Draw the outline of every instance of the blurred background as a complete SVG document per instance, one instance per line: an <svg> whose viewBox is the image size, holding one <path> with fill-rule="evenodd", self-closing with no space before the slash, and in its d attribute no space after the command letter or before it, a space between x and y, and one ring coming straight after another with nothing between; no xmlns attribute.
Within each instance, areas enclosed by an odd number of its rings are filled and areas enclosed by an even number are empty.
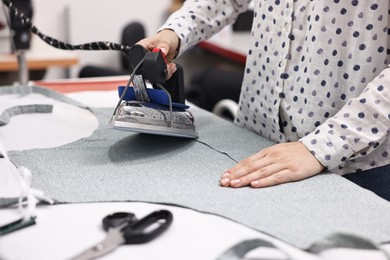
<svg viewBox="0 0 390 260"><path fill-rule="evenodd" d="M170 14L180 8L185 0L147 0L139 1L117 0L110 1L96 0L84 0L80 1L72 0L12 0L22 5L26 2L31 2L33 10L33 22L44 34L72 44L79 44L96 41L109 41L119 43L126 43L132 45L140 39L154 34ZM215 103L224 98L238 100L245 62L245 57L238 61L222 54L201 46L195 46L175 60L184 68L184 80L187 99L201 107L211 110ZM29 67L29 80L51 80L72 78L123 75L128 75L126 62L118 51L68 51L58 50L46 44L33 34L29 48L25 51L28 59L36 59L40 62L48 59L50 64L41 68L39 63L36 68ZM11 43L12 32L9 27L10 16L7 9L3 5L0 9L0 86L13 84L18 78L18 73L15 68L7 68L7 62L15 52L14 47ZM253 14L243 14L233 27L226 28L223 33L228 39L223 39L219 42L229 42L230 38L231 31L249 34ZM238 39L245 45L246 37ZM50 59L58 59L57 63ZM218 39L213 42L218 44ZM209 93L209 89L215 89ZM231 45L236 46L237 42Z"/></svg>
<svg viewBox="0 0 390 260"><path fill-rule="evenodd" d="M76 0L32 0L34 12L33 19L33 23L45 34L70 43L75 44L97 41L105 41L120 42L122 30L126 24L135 21L142 22L148 34L155 32L163 22L172 3L172 0L145 0L139 1L117 0L110 1L96 0L84 0L80 1ZM108 66L116 69L120 69L120 57L117 52L110 51L94 52L84 52L78 51L74 53L78 56L78 64L70 68L70 77L77 77L80 69L87 64L94 64L104 66ZM9 40L5 37L10 34L9 30L5 27L0 32L1 39L0 46L0 53L8 53L11 49ZM62 68L57 68L53 67L48 69L44 77L46 79L64 78L68 76ZM50 51L46 44L35 36L33 36L30 52ZM5 25L6 23L4 8L0 9L0 23Z"/></svg>

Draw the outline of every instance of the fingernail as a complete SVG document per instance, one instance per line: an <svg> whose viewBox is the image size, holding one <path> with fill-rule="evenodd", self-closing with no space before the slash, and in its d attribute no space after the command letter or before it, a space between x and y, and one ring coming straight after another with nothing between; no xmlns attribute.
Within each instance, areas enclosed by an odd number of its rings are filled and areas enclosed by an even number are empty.
<svg viewBox="0 0 390 260"><path fill-rule="evenodd" d="M160 49L165 55L167 53L165 48L163 47L161 47Z"/></svg>
<svg viewBox="0 0 390 260"><path fill-rule="evenodd" d="M224 178L219 182L223 185L227 185L230 181L230 179L228 178Z"/></svg>
<svg viewBox="0 0 390 260"><path fill-rule="evenodd" d="M252 181L251 184L251 186L258 186L260 183L260 181Z"/></svg>
<svg viewBox="0 0 390 260"><path fill-rule="evenodd" d="M227 178L230 174L231 173L227 172L223 174L222 177L223 178Z"/></svg>
<svg viewBox="0 0 390 260"><path fill-rule="evenodd" d="M240 179L234 179L236 180L232 180L230 183L231 185L235 185L240 183Z"/></svg>

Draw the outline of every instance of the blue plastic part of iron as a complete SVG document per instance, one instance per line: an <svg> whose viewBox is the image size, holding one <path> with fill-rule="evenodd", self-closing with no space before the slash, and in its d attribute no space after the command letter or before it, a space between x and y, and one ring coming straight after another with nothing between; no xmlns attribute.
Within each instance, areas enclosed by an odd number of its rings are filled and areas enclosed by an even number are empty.
<svg viewBox="0 0 390 260"><path fill-rule="evenodd" d="M157 89L147 88L147 92L150 99L152 103L158 104L160 105L169 106L169 99L165 91ZM133 87L129 87L123 99L123 100L128 101L136 100L136 99ZM179 109L184 110L189 108L189 106L182 103L178 103L172 102L172 107L176 109ZM118 90L119 98L122 94L125 88L125 86L120 86L119 85Z"/></svg>

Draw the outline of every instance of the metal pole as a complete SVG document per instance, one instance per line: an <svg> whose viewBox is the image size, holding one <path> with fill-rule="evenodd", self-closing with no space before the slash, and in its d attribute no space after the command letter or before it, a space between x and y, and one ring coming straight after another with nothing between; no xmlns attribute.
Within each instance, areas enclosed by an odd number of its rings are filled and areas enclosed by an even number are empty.
<svg viewBox="0 0 390 260"><path fill-rule="evenodd" d="M16 54L17 54L18 65L19 71L18 69L19 77L19 84L22 86L27 86L28 84L29 78L29 74L26 57L26 54L24 50L17 50Z"/></svg>

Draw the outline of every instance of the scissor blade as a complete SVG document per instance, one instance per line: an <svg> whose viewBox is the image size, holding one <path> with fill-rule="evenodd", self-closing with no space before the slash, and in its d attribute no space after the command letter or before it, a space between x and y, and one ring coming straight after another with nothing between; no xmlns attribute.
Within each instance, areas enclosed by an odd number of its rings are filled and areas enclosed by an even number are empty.
<svg viewBox="0 0 390 260"><path fill-rule="evenodd" d="M91 247L72 259L70 260L85 260L94 259L98 257L102 256L113 250L119 246L125 243L125 238L124 240L123 234L120 229L114 228L112 228L108 230L107 237L101 242Z"/></svg>

